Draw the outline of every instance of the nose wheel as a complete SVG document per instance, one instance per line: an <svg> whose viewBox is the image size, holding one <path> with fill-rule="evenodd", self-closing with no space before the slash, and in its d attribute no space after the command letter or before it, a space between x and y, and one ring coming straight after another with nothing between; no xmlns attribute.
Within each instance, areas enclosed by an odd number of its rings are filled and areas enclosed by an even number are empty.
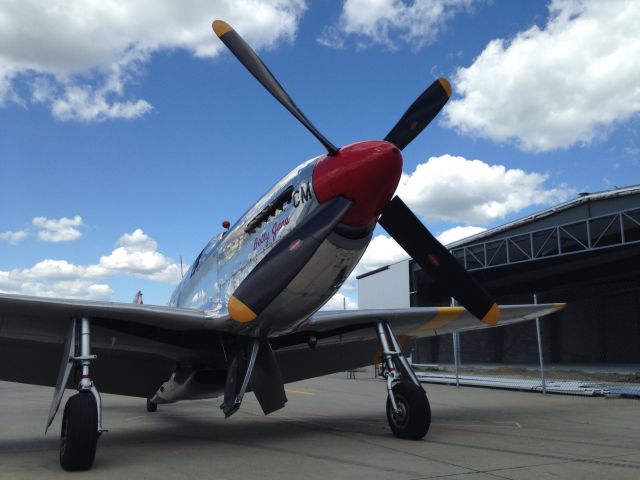
<svg viewBox="0 0 640 480"><path fill-rule="evenodd" d="M379 322L376 327L386 368L384 374L386 381L388 394L386 408L388 423L394 435L399 438L415 440L422 439L428 431L431 423L431 414L429 402L426 393L422 387L411 366L404 355L398 342L390 326L385 322Z"/></svg>

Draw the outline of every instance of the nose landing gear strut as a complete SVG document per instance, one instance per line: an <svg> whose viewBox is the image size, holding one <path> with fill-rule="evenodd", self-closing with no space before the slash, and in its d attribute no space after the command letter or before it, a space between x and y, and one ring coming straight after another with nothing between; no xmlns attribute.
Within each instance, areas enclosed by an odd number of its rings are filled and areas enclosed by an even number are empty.
<svg viewBox="0 0 640 480"><path fill-rule="evenodd" d="M388 423L394 435L400 438L416 440L422 439L426 434L430 426L431 418L430 406L426 394L412 368L404 355L400 346L391 328L387 322L379 322L376 326L377 335L379 339L386 368L385 374L388 395L386 408Z"/></svg>

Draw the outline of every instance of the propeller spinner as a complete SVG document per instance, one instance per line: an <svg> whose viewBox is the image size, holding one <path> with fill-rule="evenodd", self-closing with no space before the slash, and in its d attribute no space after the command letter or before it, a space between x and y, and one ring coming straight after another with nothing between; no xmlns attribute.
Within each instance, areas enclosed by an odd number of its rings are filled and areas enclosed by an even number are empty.
<svg viewBox="0 0 640 480"><path fill-rule="evenodd" d="M500 313L498 306L486 292L443 246L433 236L397 195L385 205L381 205L381 215L378 222L429 275L463 306L483 322L493 325L499 321ZM260 83L299 121L319 140L329 153L323 162L333 157L331 171L346 176L353 175L353 168L334 168L340 162L349 162L350 155L340 156L340 149L331 143L305 116L255 52L233 28L224 21L215 20L212 25L214 32L227 47ZM451 86L445 78L438 78L417 98L387 135L384 140L403 150L435 117L447 102L451 94ZM345 178L332 184L348 184L350 179ZM351 210L361 209L355 200ZM250 309L252 317L260 311ZM334 196L343 192L333 191ZM265 296L262 301L268 300Z"/></svg>

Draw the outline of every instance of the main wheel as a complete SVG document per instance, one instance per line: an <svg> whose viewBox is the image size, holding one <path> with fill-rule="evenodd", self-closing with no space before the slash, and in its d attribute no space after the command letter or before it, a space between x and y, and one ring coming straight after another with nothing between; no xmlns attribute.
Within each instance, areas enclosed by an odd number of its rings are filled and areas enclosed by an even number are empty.
<svg viewBox="0 0 640 480"><path fill-rule="evenodd" d="M387 399L386 410L389 425L395 436L406 439L417 440L422 439L430 428L431 416L430 406L426 394L423 389L412 383L400 382L393 386L392 390L395 401L399 411L394 413L390 398Z"/></svg>
<svg viewBox="0 0 640 480"><path fill-rule="evenodd" d="M89 392L81 392L69 398L64 409L61 432L60 449L60 465L64 470L73 471L86 470L91 468L95 457L98 435L97 405L94 396Z"/></svg>

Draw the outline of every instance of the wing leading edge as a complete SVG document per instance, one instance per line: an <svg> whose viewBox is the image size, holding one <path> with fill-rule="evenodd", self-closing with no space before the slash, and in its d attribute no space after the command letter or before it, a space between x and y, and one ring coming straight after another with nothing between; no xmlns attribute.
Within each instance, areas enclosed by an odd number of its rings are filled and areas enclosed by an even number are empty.
<svg viewBox="0 0 640 480"><path fill-rule="evenodd" d="M227 315L216 315L212 312L194 309L146 305L80 300L54 299L16 295L0 294L0 319L19 318L24 317L36 319L41 323L67 325L70 318L84 317L123 321L180 331L193 330L213 330L226 331L231 318ZM462 307L415 307L411 308L328 311L320 311L298 325L297 332L327 332L347 327L366 326L387 320L399 336L423 337L460 331L483 329L491 327L478 321L473 315ZM511 305L500 306L502 315L497 327L543 317L564 308L564 303Z"/></svg>
<svg viewBox="0 0 640 480"><path fill-rule="evenodd" d="M24 317L41 319L49 323L62 323L66 326L70 318L82 317L124 321L173 330L196 330L203 329L222 330L230 320L229 315L217 315L213 312L194 309L149 305L96 301L49 298L4 294L0 294L0 318L16 318Z"/></svg>
<svg viewBox="0 0 640 480"><path fill-rule="evenodd" d="M392 327L397 335L404 335L412 337L423 337L449 333L456 331L464 331L491 328L492 326L479 322L476 317L462 307L416 307L412 308L363 310L320 311L306 321L300 326L299 330L306 331L323 332L358 325L364 326L386 320ZM566 304L562 303L550 304L506 305L499 307L502 314L499 322L494 326L502 326L529 320L548 315L564 308Z"/></svg>

